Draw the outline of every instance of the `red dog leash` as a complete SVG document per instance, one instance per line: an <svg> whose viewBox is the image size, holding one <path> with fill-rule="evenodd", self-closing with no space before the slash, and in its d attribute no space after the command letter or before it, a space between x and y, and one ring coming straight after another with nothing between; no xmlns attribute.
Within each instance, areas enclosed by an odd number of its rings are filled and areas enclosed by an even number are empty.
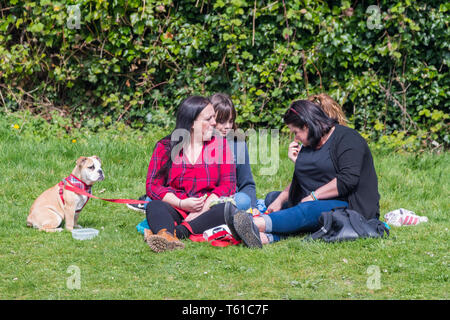
<svg viewBox="0 0 450 320"><path fill-rule="evenodd" d="M216 233L211 236L206 240L204 239L202 234L200 235L196 235L192 234L190 238L192 241L199 242L207 241L211 243L211 245L218 247L225 247L231 245L236 245L241 242L234 239L232 235L225 231L221 231ZM93 195L73 185L73 183L68 180L64 180L68 183L61 187L65 189L88 197L116 203L129 204L142 204L149 203L149 201L138 200L130 199L112 199L100 198Z"/></svg>
<svg viewBox="0 0 450 320"><path fill-rule="evenodd" d="M93 198L102 200L116 203L129 204L144 204L149 202L149 201L130 199L112 199L100 198L93 195L73 185L70 181L66 180L68 184L64 185L64 189L74 192L78 194L86 196L90 198Z"/></svg>

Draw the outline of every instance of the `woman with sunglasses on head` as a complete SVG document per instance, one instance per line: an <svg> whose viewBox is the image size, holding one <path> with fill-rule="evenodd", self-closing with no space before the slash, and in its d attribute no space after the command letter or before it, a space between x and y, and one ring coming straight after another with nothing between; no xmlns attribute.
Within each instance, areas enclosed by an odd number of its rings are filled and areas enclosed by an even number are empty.
<svg viewBox="0 0 450 320"><path fill-rule="evenodd" d="M318 221L321 213L337 207L347 207L356 211L363 215L366 219L379 218L379 198L377 178L370 150L366 142L357 131L339 124L337 119L329 117L319 105L307 100L299 100L293 102L284 115L284 122L295 135L295 140L303 144L296 155L292 154L291 160L295 160L295 168L291 184L272 201L268 208L269 213L254 218L246 213L238 210L230 205L225 207L225 221L235 237L242 240L248 247L261 248L263 244L279 241L283 237L300 233L316 231L319 227Z"/></svg>
<svg viewBox="0 0 450 320"><path fill-rule="evenodd" d="M320 93L307 97L307 100L314 103L320 107L325 113L329 117L337 120L339 124L343 126L347 126L347 120L341 106L328 95L325 93ZM264 202L267 209L267 213L278 211L287 207L287 202L283 197L279 197L281 191L272 191L267 194ZM296 163L298 153L300 152L302 146L300 141L294 138L294 141L289 144L288 151L288 158L294 163ZM289 191L290 183L285 190Z"/></svg>

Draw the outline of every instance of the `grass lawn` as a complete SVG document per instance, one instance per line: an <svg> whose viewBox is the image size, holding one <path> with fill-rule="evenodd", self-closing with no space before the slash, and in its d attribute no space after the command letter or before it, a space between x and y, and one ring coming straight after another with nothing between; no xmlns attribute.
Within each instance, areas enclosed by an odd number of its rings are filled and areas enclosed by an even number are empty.
<svg viewBox="0 0 450 320"><path fill-rule="evenodd" d="M26 227L26 220L31 204L39 194L70 174L79 155L97 155L102 158L106 179L93 187L93 194L107 198L135 198L143 193L148 163L154 143L163 134L157 132L141 141L117 134L95 134L81 138L75 144L69 139L52 139L41 141L22 137L9 127L2 126L0 135L0 299L448 299L449 227L449 169L450 157L448 152L440 155L405 155L374 152L381 197L381 216L391 210L403 207L430 218L428 223L412 227L392 228L390 238L381 240L366 239L354 242L332 244L303 242L301 237L295 237L265 247L261 250L250 250L242 246L218 248L185 240L185 250L154 254L134 227L145 218L142 214L129 210L126 206L92 199L82 211L79 222L82 226L100 229L99 237L88 241L75 241L69 232L43 233ZM287 140L282 142L279 170L276 175L268 176L257 175L261 166L253 166L258 198L263 198L267 192L283 188L290 180L293 166L286 157ZM70 289L66 283L72 278L71 265L76 267L80 275L80 289ZM379 287L367 286L379 272Z"/></svg>

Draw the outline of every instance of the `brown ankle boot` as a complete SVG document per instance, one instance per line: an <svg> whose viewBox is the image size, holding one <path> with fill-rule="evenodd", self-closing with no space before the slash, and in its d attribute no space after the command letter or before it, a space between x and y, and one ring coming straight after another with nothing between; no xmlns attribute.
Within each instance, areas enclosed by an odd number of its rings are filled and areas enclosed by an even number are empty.
<svg viewBox="0 0 450 320"><path fill-rule="evenodd" d="M147 238L152 235L153 235L152 231L149 229L145 228L144 231L144 241L147 241Z"/></svg>
<svg viewBox="0 0 450 320"><path fill-rule="evenodd" d="M147 243L152 250L156 252L161 252L169 250L181 249L185 247L184 243L179 240L176 236L176 230L173 235L165 229L161 229L157 234L153 234L150 230L146 233L144 230L144 238Z"/></svg>

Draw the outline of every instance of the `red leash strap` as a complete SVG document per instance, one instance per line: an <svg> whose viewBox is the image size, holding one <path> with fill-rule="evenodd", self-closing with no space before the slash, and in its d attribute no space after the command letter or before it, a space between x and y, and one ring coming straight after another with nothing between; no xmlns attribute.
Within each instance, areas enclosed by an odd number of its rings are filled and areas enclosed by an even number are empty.
<svg viewBox="0 0 450 320"><path fill-rule="evenodd" d="M203 234L191 234L189 237L190 240L194 242L206 242L206 241L203 236Z"/></svg>
<svg viewBox="0 0 450 320"><path fill-rule="evenodd" d="M70 182L66 180L69 185L64 185L64 189L74 192L78 194L86 196L90 198L93 198L102 200L116 203L129 204L144 204L149 202L147 201L131 199L112 199L100 198L93 195L77 187L72 185Z"/></svg>
<svg viewBox="0 0 450 320"><path fill-rule="evenodd" d="M241 241L236 240L232 235L225 231L224 231L217 233L219 234L221 234L216 237L212 236L208 239L210 241L211 245L218 247L225 247L231 245L237 245L241 243ZM224 236L223 238L222 238L219 237ZM213 240L212 238L214 237L215 239ZM221 238L220 239L217 239L217 238Z"/></svg>
<svg viewBox="0 0 450 320"><path fill-rule="evenodd" d="M191 234L189 237L190 240L196 242L204 242L208 241L212 246L219 247L226 247L232 245L236 245L240 243L242 241L238 241L233 238L231 234L230 234L226 231L220 231L210 236L207 240L205 239L204 238L202 234Z"/></svg>

